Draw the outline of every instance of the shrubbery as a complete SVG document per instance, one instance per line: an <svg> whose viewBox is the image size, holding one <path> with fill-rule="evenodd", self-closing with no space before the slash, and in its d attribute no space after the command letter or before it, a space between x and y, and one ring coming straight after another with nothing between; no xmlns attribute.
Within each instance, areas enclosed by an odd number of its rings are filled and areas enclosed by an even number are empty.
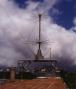
<svg viewBox="0 0 76 89"><path fill-rule="evenodd" d="M61 71L61 76L66 83L68 85L69 89L76 89L76 73L71 72L67 72Z"/></svg>

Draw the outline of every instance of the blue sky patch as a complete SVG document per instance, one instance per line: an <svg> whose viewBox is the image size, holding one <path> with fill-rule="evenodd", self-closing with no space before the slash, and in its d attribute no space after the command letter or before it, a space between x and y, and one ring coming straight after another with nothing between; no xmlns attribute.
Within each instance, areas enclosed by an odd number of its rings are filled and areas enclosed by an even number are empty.
<svg viewBox="0 0 76 89"><path fill-rule="evenodd" d="M53 7L59 11L57 14L54 10L54 13L53 10L49 10L49 13L50 17L54 17L53 18L56 24L57 23L59 25L60 25L68 29L72 27L74 24L73 25L73 20L76 15L76 0L61 0L60 3L59 3ZM25 9L27 6L27 1L29 0L14 0L15 2L20 8ZM30 0L36 2L41 2L41 3L45 1L43 0Z"/></svg>
<svg viewBox="0 0 76 89"><path fill-rule="evenodd" d="M29 1L27 0L14 0L15 4L19 6L17 7L19 7L23 9L25 9L27 5L26 1Z"/></svg>
<svg viewBox="0 0 76 89"><path fill-rule="evenodd" d="M60 5L57 5L58 10L61 12L62 12L62 14L58 16L55 20L56 23L62 26L67 28L68 29L72 27L73 25L73 20L76 14L75 15L75 11L74 7L76 3L76 1L71 1L65 2L67 1L62 1L62 2L58 4Z"/></svg>

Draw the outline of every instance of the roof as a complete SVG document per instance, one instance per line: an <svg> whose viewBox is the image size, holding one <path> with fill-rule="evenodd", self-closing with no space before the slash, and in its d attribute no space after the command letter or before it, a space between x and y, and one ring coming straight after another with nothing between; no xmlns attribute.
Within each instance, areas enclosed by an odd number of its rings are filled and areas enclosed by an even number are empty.
<svg viewBox="0 0 76 89"><path fill-rule="evenodd" d="M49 77L47 78L40 78L29 80L15 80L14 82L8 81L3 85L0 85L1 88L0 89L2 89L3 86L3 89L68 89L66 85L61 78L53 77Z"/></svg>

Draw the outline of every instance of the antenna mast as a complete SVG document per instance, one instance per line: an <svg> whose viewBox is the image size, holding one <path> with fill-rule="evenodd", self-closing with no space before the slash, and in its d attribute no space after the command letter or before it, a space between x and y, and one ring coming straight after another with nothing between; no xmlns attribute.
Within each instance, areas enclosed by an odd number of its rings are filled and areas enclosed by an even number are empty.
<svg viewBox="0 0 76 89"><path fill-rule="evenodd" d="M41 14L39 14L39 50L41 46Z"/></svg>
<svg viewBox="0 0 76 89"><path fill-rule="evenodd" d="M41 51L41 43L42 45L41 38L41 14L37 15L39 16L39 38L38 42L37 42L39 47L38 49L37 56L36 54L35 59L43 59L44 58Z"/></svg>

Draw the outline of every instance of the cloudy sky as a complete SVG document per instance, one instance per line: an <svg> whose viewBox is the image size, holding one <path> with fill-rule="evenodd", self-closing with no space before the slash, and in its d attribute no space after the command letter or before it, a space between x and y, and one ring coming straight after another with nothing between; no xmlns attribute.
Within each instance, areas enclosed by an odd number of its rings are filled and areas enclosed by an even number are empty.
<svg viewBox="0 0 76 89"><path fill-rule="evenodd" d="M76 1L74 0L0 0L0 64L3 65L7 65L11 66L16 65L17 61L22 59L33 58L34 58L34 56L37 52L38 44L37 46L36 41L38 41L38 15L39 13L42 14L42 21L41 40L46 41L47 39L49 43L48 44L46 43L42 45L42 52L45 57L45 58L49 58L50 53L50 49L51 47L51 52L52 58L54 58L59 61L60 65L63 67L71 69L75 69L76 63ZM31 44L28 44L28 42L31 42Z"/></svg>

